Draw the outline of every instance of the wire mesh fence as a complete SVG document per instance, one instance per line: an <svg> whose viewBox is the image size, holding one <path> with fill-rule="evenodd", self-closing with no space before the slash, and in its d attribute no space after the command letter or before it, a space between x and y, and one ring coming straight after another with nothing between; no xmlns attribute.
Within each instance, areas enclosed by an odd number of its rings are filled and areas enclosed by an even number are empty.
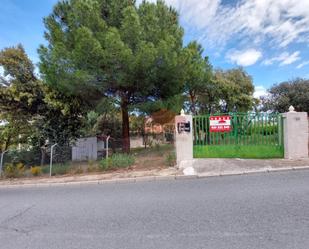
<svg viewBox="0 0 309 249"><path fill-rule="evenodd" d="M21 163L27 167L48 165L50 163L51 155L51 145L40 147L30 147L30 146L26 149L13 149L9 150L4 154L3 159L3 165L8 164L14 164ZM130 145L132 152L136 149L143 148L149 148L166 144L174 144L174 133L166 132L161 133L131 134L130 137ZM105 158L107 153L107 147L110 155L117 153L121 153L124 141L124 139L120 138L116 138L110 137L107 145L107 136L95 136L96 146L96 153L97 153L95 158L90 158L84 157L83 161L94 160L92 159L99 160ZM54 147L53 154L53 163L58 164L63 164L72 161L72 148L77 145L74 140L70 145L58 145ZM87 155L87 148L82 148Z"/></svg>

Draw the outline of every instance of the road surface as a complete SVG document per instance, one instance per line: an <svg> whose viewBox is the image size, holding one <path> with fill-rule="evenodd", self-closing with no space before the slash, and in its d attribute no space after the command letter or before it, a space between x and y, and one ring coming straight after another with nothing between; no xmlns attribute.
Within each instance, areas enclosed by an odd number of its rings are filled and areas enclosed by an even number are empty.
<svg viewBox="0 0 309 249"><path fill-rule="evenodd" d="M193 249L247 249L251 248L309 249L309 170L264 174L205 178L203 179L112 184L51 187L0 189L0 249L67 249L71 248L90 249Z"/></svg>

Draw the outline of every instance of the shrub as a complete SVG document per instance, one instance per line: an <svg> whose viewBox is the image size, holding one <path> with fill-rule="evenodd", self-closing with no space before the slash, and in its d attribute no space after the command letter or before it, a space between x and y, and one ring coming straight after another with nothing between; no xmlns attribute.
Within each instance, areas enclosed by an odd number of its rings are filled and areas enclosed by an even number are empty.
<svg viewBox="0 0 309 249"><path fill-rule="evenodd" d="M32 148L34 149L26 150L20 150L22 151L14 150L10 150L6 155L6 161L12 162L13 164L17 163L21 163L28 166L36 165L40 164L40 160L41 154L40 150L36 148Z"/></svg>
<svg viewBox="0 0 309 249"><path fill-rule="evenodd" d="M7 163L9 164L5 164L3 172L4 176L8 178L14 178L19 177L23 175L25 171L25 168L23 164L21 163L16 163L18 164L12 163Z"/></svg>
<svg viewBox="0 0 309 249"><path fill-rule="evenodd" d="M42 169L42 173L45 174L49 174L50 169L49 166L50 165L46 166L43 166Z"/></svg>
<svg viewBox="0 0 309 249"><path fill-rule="evenodd" d="M52 176L57 175L63 175L68 173L70 168L68 164L54 164L52 167ZM42 168L42 172L45 174L49 174L50 170L49 164L48 166L46 166Z"/></svg>
<svg viewBox="0 0 309 249"><path fill-rule="evenodd" d="M125 168L130 166L134 164L135 163L135 159L133 155L127 154L113 154L110 158L106 159L103 159L100 163L100 168L101 170L105 170L117 168Z"/></svg>
<svg viewBox="0 0 309 249"><path fill-rule="evenodd" d="M172 152L170 153L166 156L165 161L166 165L171 167L175 165L176 163L176 156L175 152Z"/></svg>
<svg viewBox="0 0 309 249"><path fill-rule="evenodd" d="M250 127L246 130L246 134L248 135L257 134L266 135L277 134L278 132L278 126L276 125L267 125L261 126L263 125L259 124L258 125Z"/></svg>
<svg viewBox="0 0 309 249"><path fill-rule="evenodd" d="M25 171L25 165L24 164L20 162L21 163L17 163L16 166L17 169L19 173L24 173Z"/></svg>
<svg viewBox="0 0 309 249"><path fill-rule="evenodd" d="M52 171L52 175L63 175L68 173L69 169L69 165L67 164L55 164L54 166L53 164Z"/></svg>
<svg viewBox="0 0 309 249"><path fill-rule="evenodd" d="M38 176L42 174L42 168L38 166L34 166L36 167L31 167L30 171L33 176Z"/></svg>

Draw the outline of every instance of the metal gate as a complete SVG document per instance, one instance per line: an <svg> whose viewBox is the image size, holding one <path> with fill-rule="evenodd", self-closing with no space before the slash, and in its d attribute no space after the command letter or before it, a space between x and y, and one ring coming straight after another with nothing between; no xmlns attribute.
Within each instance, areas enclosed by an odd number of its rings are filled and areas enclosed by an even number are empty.
<svg viewBox="0 0 309 249"><path fill-rule="evenodd" d="M193 150L194 158L282 158L284 154L283 143L283 126L281 114L257 113L233 113L229 114L222 114L195 116L193 118L193 126L194 146ZM225 129L220 129L220 126L213 127L211 120L217 120L215 119L221 120L228 119L230 123L226 126L221 126Z"/></svg>

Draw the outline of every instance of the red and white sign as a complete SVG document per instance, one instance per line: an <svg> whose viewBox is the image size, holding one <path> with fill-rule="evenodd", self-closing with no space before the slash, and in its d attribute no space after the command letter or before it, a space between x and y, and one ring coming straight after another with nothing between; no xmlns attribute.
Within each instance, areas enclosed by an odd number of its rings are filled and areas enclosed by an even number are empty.
<svg viewBox="0 0 309 249"><path fill-rule="evenodd" d="M210 116L210 132L227 132L231 131L231 117L229 116Z"/></svg>

